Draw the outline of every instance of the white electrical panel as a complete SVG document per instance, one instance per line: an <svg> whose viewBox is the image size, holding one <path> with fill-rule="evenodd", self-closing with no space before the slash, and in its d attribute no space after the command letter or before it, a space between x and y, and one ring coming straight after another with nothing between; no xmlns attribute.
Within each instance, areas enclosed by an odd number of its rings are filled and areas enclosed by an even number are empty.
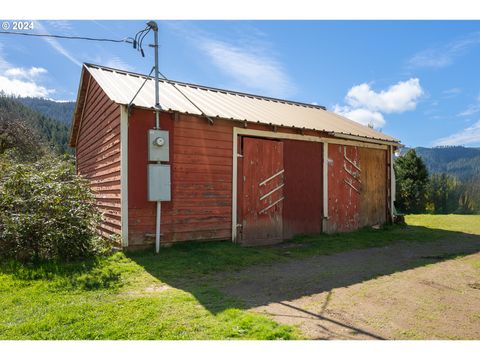
<svg viewBox="0 0 480 360"><path fill-rule="evenodd" d="M148 201L171 201L171 176L170 165L160 164L148 164Z"/></svg>
<svg viewBox="0 0 480 360"><path fill-rule="evenodd" d="M169 132L165 130L160 130L150 129L148 133L148 161L154 162L158 162L162 161L169 162Z"/></svg>

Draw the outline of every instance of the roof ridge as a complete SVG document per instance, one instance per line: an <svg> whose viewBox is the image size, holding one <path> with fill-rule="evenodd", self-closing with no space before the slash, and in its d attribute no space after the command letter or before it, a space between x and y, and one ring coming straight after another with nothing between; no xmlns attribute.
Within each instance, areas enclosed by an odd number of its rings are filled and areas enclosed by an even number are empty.
<svg viewBox="0 0 480 360"><path fill-rule="evenodd" d="M231 90L190 83L180 81L165 79L159 79L159 81L169 83L177 84L185 86L207 90L215 92L219 92L226 93L231 95L248 97L255 98L261 100L277 102L312 108L318 109L326 111L326 107L321 105L317 105L296 101L254 94ZM84 66L89 67L111 71L122 74L127 75L132 75L148 79L154 79L154 77L148 75L130 71L108 67L106 66L89 63L84 63Z"/></svg>

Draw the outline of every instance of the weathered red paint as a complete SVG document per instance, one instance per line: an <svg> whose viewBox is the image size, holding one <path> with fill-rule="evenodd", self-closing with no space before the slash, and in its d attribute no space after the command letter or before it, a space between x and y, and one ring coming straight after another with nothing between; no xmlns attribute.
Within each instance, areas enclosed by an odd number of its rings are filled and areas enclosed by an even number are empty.
<svg viewBox="0 0 480 360"><path fill-rule="evenodd" d="M162 243L191 240L228 239L231 235L231 135L232 127L210 126L206 119L190 116L161 113L160 127L170 131L170 158L172 186L171 202L162 202L161 223ZM154 112L136 108L130 116L129 127L129 246L144 246L153 242L155 230L155 203L147 201L147 130L154 127Z"/></svg>
<svg viewBox="0 0 480 360"><path fill-rule="evenodd" d="M283 214L284 184L283 143L280 141L243 137L243 178L241 183L243 198L240 204L242 208L242 230L241 243L245 245L264 245L280 242L283 238Z"/></svg>
<svg viewBox="0 0 480 360"><path fill-rule="evenodd" d="M328 153L329 162L328 175L328 201L329 207L328 232L340 232L356 230L359 226L360 194L361 188L361 184L358 180L360 175L352 162L359 166L360 162L358 147L345 145L329 144Z"/></svg>
<svg viewBox="0 0 480 360"><path fill-rule="evenodd" d="M119 106L110 100L93 78L89 80L87 76L86 81L91 81L85 93L86 101L83 111L76 144L76 156L77 172L89 180L91 188L95 195L97 205L104 217L99 229L100 233L104 236L108 236L121 233L120 184L120 113Z"/></svg>
<svg viewBox="0 0 480 360"><path fill-rule="evenodd" d="M282 144L285 187L275 195L283 194L282 215L275 228L275 238L290 238L294 235L353 230L361 226L385 221L389 197L386 189L378 189L388 185L387 153L383 150L361 150L357 147L329 144L329 217L326 228L322 229L323 143L292 140L269 140L252 138L246 141ZM162 243L192 240L218 240L231 238L232 178L232 161L233 127L243 127L244 123L218 119L211 126L204 117L162 112L161 117L161 127L170 131L170 161L172 172L172 202L162 202L161 229ZM88 178L96 195L98 206L106 216L100 230L104 235L121 234L120 183L120 106L112 102L92 78L88 91L84 90L85 104L76 144L78 172ZM147 131L154 127L154 114L152 110L134 108L129 118L128 135L128 177L129 247L142 247L153 243L155 230L155 203L147 201ZM242 186L246 158L238 157L237 197L238 223L245 224L244 209L248 204L248 198ZM328 137L328 135L317 131L281 128L275 129L268 125L248 124L249 129ZM266 163L281 159L265 151L256 155ZM368 170L359 179L353 174L357 171L351 162ZM243 152L239 136L239 153Z"/></svg>
<svg viewBox="0 0 480 360"><path fill-rule="evenodd" d="M282 140L284 145L285 187L284 191L285 195L283 214L283 218L284 230L283 235L286 240L296 235L303 234L319 234L322 230L323 202L323 143L292 140Z"/></svg>

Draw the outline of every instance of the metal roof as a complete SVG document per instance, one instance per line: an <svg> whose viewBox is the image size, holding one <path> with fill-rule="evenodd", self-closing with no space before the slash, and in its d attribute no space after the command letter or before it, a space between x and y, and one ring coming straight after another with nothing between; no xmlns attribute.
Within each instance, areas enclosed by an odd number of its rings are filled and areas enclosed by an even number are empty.
<svg viewBox="0 0 480 360"><path fill-rule="evenodd" d="M160 94L160 104L163 110L175 111L183 113L202 115L201 111L178 91L179 89L208 116L212 118L218 117L226 119L269 124L280 126L310 129L336 134L348 135L365 138L365 141L376 140L399 143L399 140L327 110L324 107L225 90L168 80L159 80ZM154 90L154 78L143 75L91 64L84 64L85 69L89 72L111 100L120 104L128 105L144 82L145 84L133 101L134 106L145 108L154 108L155 103Z"/></svg>

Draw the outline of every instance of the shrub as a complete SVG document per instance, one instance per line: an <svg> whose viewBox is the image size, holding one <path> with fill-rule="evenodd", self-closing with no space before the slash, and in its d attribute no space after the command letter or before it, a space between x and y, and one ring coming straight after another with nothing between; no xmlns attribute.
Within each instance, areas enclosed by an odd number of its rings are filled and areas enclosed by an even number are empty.
<svg viewBox="0 0 480 360"><path fill-rule="evenodd" d="M86 180L76 175L73 164L65 158L49 156L32 163L16 163L10 158L2 157L0 167L2 171L0 175L0 254L7 257L31 261L58 259L67 260L83 257L92 253L95 248L96 229L100 220L100 216L95 206L95 200Z"/></svg>

